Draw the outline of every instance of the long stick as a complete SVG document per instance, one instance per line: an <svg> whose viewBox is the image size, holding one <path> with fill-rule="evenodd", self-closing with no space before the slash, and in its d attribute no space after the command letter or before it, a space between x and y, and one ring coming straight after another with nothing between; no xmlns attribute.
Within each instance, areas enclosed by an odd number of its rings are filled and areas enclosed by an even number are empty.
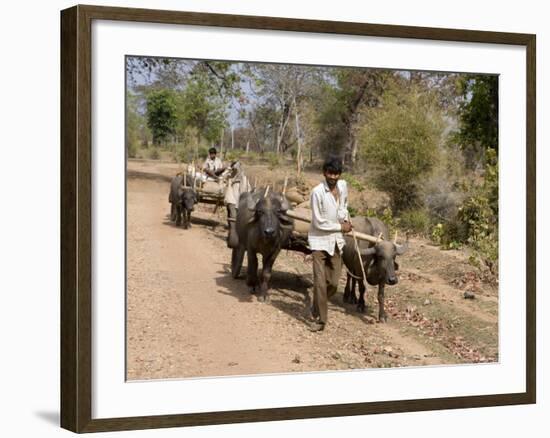
<svg viewBox="0 0 550 438"><path fill-rule="evenodd" d="M351 231L354 241L355 248L358 256L361 267L362 274L365 288L367 287L367 278L363 262L358 243L355 231L352 226L352 229ZM351 217L350 219L350 224L351 222Z"/></svg>
<svg viewBox="0 0 550 438"><path fill-rule="evenodd" d="M382 236L377 237L367 234L359 232L355 232L355 235L358 240L368 241L373 243L377 243L382 240ZM311 218L298 213L292 210L287 210L286 215L291 218L310 223L311 222Z"/></svg>

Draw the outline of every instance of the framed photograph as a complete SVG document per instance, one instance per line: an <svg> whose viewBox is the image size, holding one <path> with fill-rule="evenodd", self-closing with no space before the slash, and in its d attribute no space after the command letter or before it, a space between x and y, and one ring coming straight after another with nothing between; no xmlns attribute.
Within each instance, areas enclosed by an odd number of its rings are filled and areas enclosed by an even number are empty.
<svg viewBox="0 0 550 438"><path fill-rule="evenodd" d="M61 426L77 433L536 403L535 164L535 35L480 31L88 6L77 6L61 11Z"/></svg>

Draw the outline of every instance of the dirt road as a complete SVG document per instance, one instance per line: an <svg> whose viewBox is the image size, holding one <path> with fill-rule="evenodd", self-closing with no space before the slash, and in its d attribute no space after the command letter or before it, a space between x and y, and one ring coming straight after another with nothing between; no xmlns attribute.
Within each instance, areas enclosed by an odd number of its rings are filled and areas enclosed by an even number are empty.
<svg viewBox="0 0 550 438"><path fill-rule="evenodd" d="M496 287L482 283L460 251L442 251L421 240L412 240L410 251L400 259L400 281L397 286L386 288L389 323L376 323L377 305L373 288L369 288L368 311L364 315L356 312L355 306L342 303L342 293L337 294L329 308L329 324L324 332L314 334L308 330L311 289L311 262L300 254L283 251L275 264L270 303L259 303L248 291L243 279L232 280L229 266L230 252L225 243L225 212L213 213L214 206L200 204L195 212L191 230L178 229L169 219L168 184L165 174L173 172L173 166L131 163L128 179L127 273L128 277L127 347L128 379L145 379L254 374L375 367L389 367L498 361L498 299ZM476 300L464 300L464 290L474 291Z"/></svg>

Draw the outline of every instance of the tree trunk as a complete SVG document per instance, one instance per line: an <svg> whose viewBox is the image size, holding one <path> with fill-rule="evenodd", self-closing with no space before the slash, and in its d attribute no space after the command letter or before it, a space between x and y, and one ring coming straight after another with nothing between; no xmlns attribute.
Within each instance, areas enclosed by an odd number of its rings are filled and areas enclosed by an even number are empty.
<svg viewBox="0 0 550 438"><path fill-rule="evenodd" d="M280 100L282 109L281 118L279 126L277 133L276 153L279 155L281 151L280 150L281 145L283 137L291 115L292 108L290 107L285 111L285 107L284 92L283 96Z"/></svg>
<svg viewBox="0 0 550 438"><path fill-rule="evenodd" d="M296 103L296 99L294 98L293 102L294 106L295 122L296 129L297 145L296 163L297 161L297 176L300 177L302 169L302 139L300 127L299 120L298 108Z"/></svg>

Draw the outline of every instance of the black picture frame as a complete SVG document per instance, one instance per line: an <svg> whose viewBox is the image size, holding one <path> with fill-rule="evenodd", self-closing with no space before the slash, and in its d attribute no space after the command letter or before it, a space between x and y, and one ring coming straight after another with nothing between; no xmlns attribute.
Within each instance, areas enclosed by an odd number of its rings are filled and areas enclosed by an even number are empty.
<svg viewBox="0 0 550 438"><path fill-rule="evenodd" d="M297 419L492 406L536 403L536 163L535 148L536 124L536 35L525 34L309 20L266 17L105 7L78 5L61 12L61 427L76 432L90 432ZM526 154L527 160L526 225L526 391L522 393L391 401L201 413L102 419L92 419L92 290L91 286L92 210L91 186L92 176L91 135L92 100L91 83L92 60L91 49L93 20L105 20L273 30L461 42L469 42L524 46L526 50Z"/></svg>

